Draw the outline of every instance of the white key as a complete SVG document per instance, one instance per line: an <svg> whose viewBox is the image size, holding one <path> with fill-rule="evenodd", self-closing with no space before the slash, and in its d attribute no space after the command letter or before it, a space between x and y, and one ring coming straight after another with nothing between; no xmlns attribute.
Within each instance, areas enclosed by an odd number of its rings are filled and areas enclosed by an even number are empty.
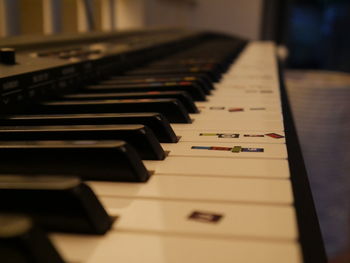
<svg viewBox="0 0 350 263"><path fill-rule="evenodd" d="M226 263L238 262L243 263L281 263L281 259L285 263L302 263L301 249L297 242L271 242L254 240L234 239L233 240L171 235L162 235L153 233L117 232L111 232L103 237L94 237L83 235L79 236L59 234L50 235L56 246L68 262L91 263L113 263L117 262L138 263L142 262L163 263L211 263L215 262Z"/></svg>
<svg viewBox="0 0 350 263"><path fill-rule="evenodd" d="M128 183L106 182L87 182L98 196L117 197L131 197L141 199L183 200L192 201L203 201L210 202L233 203L237 202L248 203L291 205L293 201L293 196L291 182L285 179L275 180L267 179L245 178L224 178L188 176L176 176L174 175L162 176L155 174L145 183Z"/></svg>
<svg viewBox="0 0 350 263"><path fill-rule="evenodd" d="M278 121L282 122L283 118L281 112L246 112L244 111L240 112L241 108L235 108L232 110L238 110L238 112L229 112L226 110L210 110L205 113L201 114L190 114L190 117L196 121L201 120L203 120L209 122L212 120L219 121L231 122L232 120L235 121L239 121L243 120L245 121L249 120L252 122L256 121L255 120Z"/></svg>
<svg viewBox="0 0 350 263"><path fill-rule="evenodd" d="M290 176L288 162L287 160L259 159L241 159L221 158L199 157L168 157L162 161L143 161L148 170L153 170L156 174L163 175L182 175L220 177L229 177L272 178L289 178Z"/></svg>
<svg viewBox="0 0 350 263"><path fill-rule="evenodd" d="M250 94L246 96L227 96L227 94L221 93L216 96L214 92L214 95L208 97L207 99L210 104L235 105L240 105L243 107L256 107L257 105L262 106L269 106L269 108L275 108L275 110L277 110L281 111L281 105L280 101L273 97L273 98L262 96L257 96ZM197 102L196 104L201 103L204 107L206 105L205 104L201 102Z"/></svg>
<svg viewBox="0 0 350 263"><path fill-rule="evenodd" d="M208 101L196 101L196 105L201 111L201 113L205 113L213 111L213 107L225 107L224 111L228 111L228 109L237 107L237 108L241 107L247 112L252 111L253 113L255 108L265 108L260 111L267 112L281 112L281 106L277 100L271 99L267 100L267 102L263 102L263 97L251 98L250 96L246 97L237 97L237 102L234 102L234 97L228 96L223 92L222 96L218 96L214 95L208 97Z"/></svg>
<svg viewBox="0 0 350 263"><path fill-rule="evenodd" d="M226 204L199 202L189 201L185 202L165 200L143 200L131 198L108 197L100 196L99 198L107 210L110 215L119 217L113 225L113 229L124 231L141 231L174 234L189 235L198 235L228 238L244 238L257 239L261 238L275 240L296 240L298 236L297 225L293 206L287 206L244 204Z"/></svg>
<svg viewBox="0 0 350 263"><path fill-rule="evenodd" d="M174 130L176 132L183 130L204 130L202 129L213 130L221 129L225 130L232 129L239 131L259 131L271 129L270 130L284 131L283 121L270 121L266 120L254 119L254 121L250 120L241 120L243 119L237 120L233 119L229 121L217 120L213 119L209 121L207 120L199 119L194 121L192 124L171 124L171 126Z"/></svg>

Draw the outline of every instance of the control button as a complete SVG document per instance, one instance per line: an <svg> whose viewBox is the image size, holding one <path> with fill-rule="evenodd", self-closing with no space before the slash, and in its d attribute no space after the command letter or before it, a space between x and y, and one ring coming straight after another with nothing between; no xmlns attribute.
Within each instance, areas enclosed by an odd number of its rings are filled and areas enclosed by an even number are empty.
<svg viewBox="0 0 350 263"><path fill-rule="evenodd" d="M15 51L15 49L11 48L0 48L0 63L8 65L12 65L16 64Z"/></svg>

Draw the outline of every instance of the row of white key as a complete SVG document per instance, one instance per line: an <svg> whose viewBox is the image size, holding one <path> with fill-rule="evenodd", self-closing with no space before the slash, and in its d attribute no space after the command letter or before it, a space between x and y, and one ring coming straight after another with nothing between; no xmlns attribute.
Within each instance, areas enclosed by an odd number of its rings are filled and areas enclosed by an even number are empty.
<svg viewBox="0 0 350 263"><path fill-rule="evenodd" d="M186 263L227 262L267 263L280 262L293 263L302 262L288 164L276 64L273 45L266 43L252 43L241 54L207 102L196 103L203 113L199 115L192 114L193 124L176 124L172 125L177 135L182 136L178 144L162 144L163 148L170 152L165 161L145 161L146 168L155 172L146 184L124 183L88 182L111 215L118 217L109 233L103 237L54 234L51 237L68 262L100 263L117 262L150 262L155 263L182 262Z"/></svg>

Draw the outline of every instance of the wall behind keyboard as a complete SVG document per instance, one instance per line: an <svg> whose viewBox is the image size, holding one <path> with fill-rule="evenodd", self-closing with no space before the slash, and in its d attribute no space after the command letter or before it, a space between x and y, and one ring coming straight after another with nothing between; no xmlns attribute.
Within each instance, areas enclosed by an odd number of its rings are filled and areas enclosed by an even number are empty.
<svg viewBox="0 0 350 263"><path fill-rule="evenodd" d="M116 29L127 29L160 26L176 26L199 29L219 31L238 35L250 39L258 39L260 35L260 26L262 11L263 0L193 0L115 0L115 12L114 23ZM17 14L12 16L12 22L15 15L21 23L14 25L16 34L40 34L44 32L43 13L45 9L43 5L44 0L0 0L0 14L2 7L2 2L8 2L18 10ZM82 30L79 27L79 4L84 0L51 0L62 6L55 11L61 13L60 32L77 32ZM103 3L108 0L86 0L91 3L94 21L94 30L99 31L103 29L103 20L106 15L103 9ZM4 34L2 27L0 17L0 36Z"/></svg>

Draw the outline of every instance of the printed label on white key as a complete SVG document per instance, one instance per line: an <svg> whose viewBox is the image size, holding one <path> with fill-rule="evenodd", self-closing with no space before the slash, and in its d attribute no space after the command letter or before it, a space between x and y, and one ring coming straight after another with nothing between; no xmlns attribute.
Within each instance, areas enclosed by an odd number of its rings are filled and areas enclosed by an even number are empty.
<svg viewBox="0 0 350 263"><path fill-rule="evenodd" d="M216 157L239 158L268 158L287 159L287 152L285 144L263 144L241 143L216 143L194 142L182 142L175 144L161 144L165 150L170 151L169 156L191 156Z"/></svg>
<svg viewBox="0 0 350 263"><path fill-rule="evenodd" d="M201 111L202 114L226 114L231 116L235 116L235 113L268 114L274 115L272 114L274 113L281 113L281 107L278 105L274 106L263 104L248 105L243 103L225 103L205 102L197 102L196 105Z"/></svg>
<svg viewBox="0 0 350 263"><path fill-rule="evenodd" d="M211 130L203 130L201 131L182 131L177 133L178 136L181 136L180 142L214 142L212 143L220 142L224 142L235 143L239 142L248 143L270 143L285 144L285 136L284 132L273 131L255 132L248 132L250 131L245 132L229 130L217 130L214 132Z"/></svg>

